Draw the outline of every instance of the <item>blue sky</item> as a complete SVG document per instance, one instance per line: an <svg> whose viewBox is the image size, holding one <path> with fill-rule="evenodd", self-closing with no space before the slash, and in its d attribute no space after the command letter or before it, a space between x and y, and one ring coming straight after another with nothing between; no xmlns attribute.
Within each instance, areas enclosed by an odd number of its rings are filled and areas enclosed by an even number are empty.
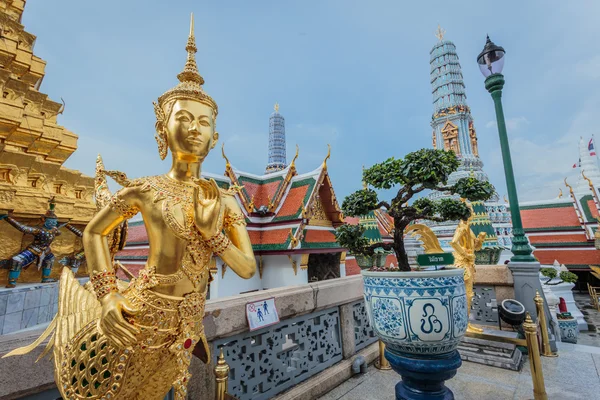
<svg viewBox="0 0 600 400"><path fill-rule="evenodd" d="M464 75L468 100L474 119L485 170L501 195L506 191L493 104L475 62L489 32L492 40L506 49L504 104L521 201L554 198L578 156L578 137L600 136L598 125L600 77L600 31L597 26L600 3L596 1L561 2L557 1L441 1L411 2L389 1L207 1L105 0L101 2L70 0L29 0L22 21L27 31L38 37L34 52L48 62L41 90L57 101L64 97L67 107L58 122L79 135L78 149L64 165L93 176L95 155L100 151L108 169L119 169L133 177L167 172L171 162L160 160L156 150L152 101L176 83L176 74L183 69L190 11L195 13L198 68L206 81L204 88L220 106L217 128L234 168L261 174L267 162L268 119L276 101L286 120L289 162L297 144L301 147L297 166L301 173L316 169L327 153L327 142L333 146L328 168L339 199L361 187L361 167L431 145L432 100L429 79L429 51L436 41L434 33L439 23L447 32L445 37L456 44ZM218 150L208 156L203 171L222 174L225 164Z"/></svg>

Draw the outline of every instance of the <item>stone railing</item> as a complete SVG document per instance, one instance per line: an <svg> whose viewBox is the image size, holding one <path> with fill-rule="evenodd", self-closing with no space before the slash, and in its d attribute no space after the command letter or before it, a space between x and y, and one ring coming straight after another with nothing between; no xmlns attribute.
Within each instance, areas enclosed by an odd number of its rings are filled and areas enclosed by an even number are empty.
<svg viewBox="0 0 600 400"><path fill-rule="evenodd" d="M190 370L193 376L189 385L190 399L213 399L215 391L214 366L221 346L224 350L225 358L231 369L228 392L241 400L256 400L272 398L296 385L293 390L280 396L287 399L311 398L334 387L351 376L350 359L358 352L364 354L367 362L372 362L377 355L377 346L368 346L377 340L369 325L363 299L362 277L358 275L304 285L274 289L207 301L204 324L213 362L207 366L194 356ZM51 361L47 359L33 364L45 345L40 345L36 350L25 356L0 359L0 399L22 399L33 394L51 390L54 386ZM281 323L249 333L245 310L247 303L274 297ZM42 329L0 337L0 356L17 347L30 343L38 337ZM311 389L299 389L299 384L326 369L329 376ZM291 395L295 391L300 391L302 395ZM336 375L332 371L338 369Z"/></svg>

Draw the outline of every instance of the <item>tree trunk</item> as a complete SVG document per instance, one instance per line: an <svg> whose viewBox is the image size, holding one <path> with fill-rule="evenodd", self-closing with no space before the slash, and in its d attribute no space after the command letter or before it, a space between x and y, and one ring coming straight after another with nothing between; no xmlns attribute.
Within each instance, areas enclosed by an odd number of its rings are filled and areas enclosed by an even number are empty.
<svg viewBox="0 0 600 400"><path fill-rule="evenodd" d="M396 225L394 233L394 244L393 246L396 256L398 262L398 266L401 271L411 271L410 264L409 266L408 257L404 245L404 230L406 226L399 225L401 226Z"/></svg>

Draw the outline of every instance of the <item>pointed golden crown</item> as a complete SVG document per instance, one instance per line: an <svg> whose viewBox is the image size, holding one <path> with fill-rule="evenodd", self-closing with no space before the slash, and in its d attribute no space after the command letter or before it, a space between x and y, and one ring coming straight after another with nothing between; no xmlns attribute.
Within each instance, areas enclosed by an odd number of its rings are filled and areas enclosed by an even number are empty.
<svg viewBox="0 0 600 400"><path fill-rule="evenodd" d="M167 91L158 98L158 104L154 102L154 106L157 119L164 120L165 116L163 109L164 105L173 100L184 99L195 100L204 103L213 108L215 119L218 113L218 108L216 103L202 88L204 81L203 77L199 74L196 62L195 55L197 51L194 34L194 21L192 12L191 18L190 31L186 47L187 55L187 59L183 71L177 75L179 82L175 87Z"/></svg>

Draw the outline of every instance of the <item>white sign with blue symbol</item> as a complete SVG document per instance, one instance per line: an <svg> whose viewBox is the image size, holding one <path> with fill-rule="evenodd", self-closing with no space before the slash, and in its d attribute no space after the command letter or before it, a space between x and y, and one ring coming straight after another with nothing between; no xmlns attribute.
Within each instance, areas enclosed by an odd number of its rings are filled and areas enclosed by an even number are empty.
<svg viewBox="0 0 600 400"><path fill-rule="evenodd" d="M250 331L252 331L276 324L279 322L279 317L276 309L274 297L267 299L246 304L246 313Z"/></svg>

